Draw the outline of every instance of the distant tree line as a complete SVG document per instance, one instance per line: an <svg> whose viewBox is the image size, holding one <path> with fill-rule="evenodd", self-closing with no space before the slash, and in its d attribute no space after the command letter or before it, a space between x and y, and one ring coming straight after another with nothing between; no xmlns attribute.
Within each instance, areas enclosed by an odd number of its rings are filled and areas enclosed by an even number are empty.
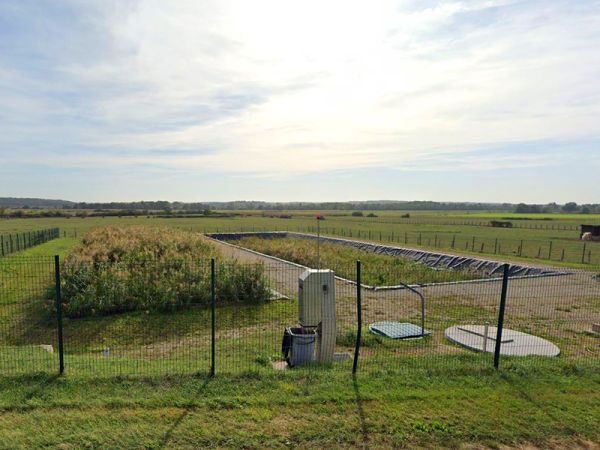
<svg viewBox="0 0 600 450"><path fill-rule="evenodd" d="M264 210L268 211L287 210L341 210L345 211L362 210L370 211L375 210L405 210L409 211L428 210L483 211L487 210L502 211L513 211L514 204L504 203L437 202L429 201L360 201L338 202L274 202L252 201L208 202L179 202L157 201L119 202L73 202L69 201L26 198L0 198L0 207L28 209L70 209L93 210L137 210L157 211L226 210Z"/></svg>
<svg viewBox="0 0 600 450"><path fill-rule="evenodd" d="M251 201L209 202L179 202L157 201L119 202L74 202L63 200L56 200L29 198L0 198L0 208L32 210L52 210L27 213L28 216L52 216L61 215L57 210L74 210L91 211L86 215L140 215L157 213L164 214L184 213L208 215L211 211L218 210L228 211L241 210L277 211L290 210L325 210L358 211L391 210L402 211L492 211L526 213L554 213L558 212L577 213L600 213L600 204L586 204L582 205L572 202L561 205L554 203L544 204L530 204L451 202L417 201L360 201L338 202L273 202Z"/></svg>
<svg viewBox="0 0 600 450"><path fill-rule="evenodd" d="M555 203L551 203L544 205L519 203L514 210L515 213L528 213L532 214L543 213L569 213L592 214L600 214L600 204L585 204L579 205L575 202L569 202L562 205Z"/></svg>

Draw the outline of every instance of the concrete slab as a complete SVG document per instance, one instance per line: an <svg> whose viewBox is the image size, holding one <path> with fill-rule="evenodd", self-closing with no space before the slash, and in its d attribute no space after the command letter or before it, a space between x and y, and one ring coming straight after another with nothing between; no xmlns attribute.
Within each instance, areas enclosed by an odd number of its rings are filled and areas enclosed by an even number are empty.
<svg viewBox="0 0 600 450"><path fill-rule="evenodd" d="M533 355L554 357L560 355L560 350L556 345L545 339L525 333L504 328L503 330L500 354L510 356L529 356ZM492 326L488 326L488 332L487 337L484 336L485 326L481 325L462 325L448 328L445 331L445 337L449 340L472 351L493 353L495 350L497 328Z"/></svg>

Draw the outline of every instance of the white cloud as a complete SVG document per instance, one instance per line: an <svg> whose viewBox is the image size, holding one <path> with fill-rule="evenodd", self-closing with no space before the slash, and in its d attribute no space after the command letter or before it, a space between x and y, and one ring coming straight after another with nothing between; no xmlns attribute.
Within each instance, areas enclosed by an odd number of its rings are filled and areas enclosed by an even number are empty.
<svg viewBox="0 0 600 450"><path fill-rule="evenodd" d="M154 0L133 3L97 2L91 28L99 33L82 41L87 46L91 38L99 41L98 59L57 56L56 79L36 92L52 90L50 97L0 91L16 117L0 126L0 153L3 145L47 142L48 152L36 145L36 160L74 166L123 165L146 164L183 169L283 175L374 166L409 168L438 167L449 151L479 167L537 164L534 157L474 157L481 146L519 141L578 138L597 135L600 118L600 55L597 51L600 34L600 9L596 3L574 7L567 2L444 2L427 7L418 2L309 1L298 3L275 1L171 1ZM69 145L93 149L56 161L55 153L67 136ZM9 80L13 84L37 84L26 71L23 81ZM157 155L148 149L172 149L181 151ZM11 61L1 61L0 69L11 70ZM11 158L27 158L27 151Z"/></svg>

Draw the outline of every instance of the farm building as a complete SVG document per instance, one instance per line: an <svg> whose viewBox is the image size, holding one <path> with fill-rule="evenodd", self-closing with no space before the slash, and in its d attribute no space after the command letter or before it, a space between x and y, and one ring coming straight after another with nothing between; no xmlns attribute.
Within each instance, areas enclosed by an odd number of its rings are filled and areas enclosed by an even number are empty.
<svg viewBox="0 0 600 450"><path fill-rule="evenodd" d="M599 240L600 242L600 225L581 225L581 229L580 238L582 240Z"/></svg>

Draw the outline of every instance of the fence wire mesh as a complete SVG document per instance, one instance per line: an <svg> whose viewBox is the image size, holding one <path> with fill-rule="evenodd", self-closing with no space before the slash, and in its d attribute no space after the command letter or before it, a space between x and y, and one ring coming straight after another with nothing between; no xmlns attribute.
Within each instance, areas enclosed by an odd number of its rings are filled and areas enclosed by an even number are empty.
<svg viewBox="0 0 600 450"><path fill-rule="evenodd" d="M308 367L351 372L359 328L357 305L357 266L355 262L328 268L338 276L326 295L333 294L333 321L326 330L312 316L326 316L319 303L308 303L303 313L299 307L299 281L306 269L297 265L228 247L212 269L210 260L145 261L109 263L87 267L60 267L65 370L67 374L114 375L136 375L234 372L288 370L281 351L285 328L298 327L303 319L320 337L333 329L333 362L314 362ZM418 286L422 272L412 273L404 266L362 264L360 289L362 321L358 371L488 367L493 365L503 280L489 281L474 272L472 281L456 283L457 275L449 270L436 272L436 285ZM502 347L502 364L589 364L600 365L600 336L591 329L600 322L600 276L595 271L574 271L569 275L508 280ZM59 366L54 258L50 257L10 257L0 259L0 373L58 372ZM545 339L561 351L558 357L541 356L549 347L542 341L524 342L510 332L526 333ZM311 350L314 359L319 360L321 340L317 337ZM411 288L400 286L409 279ZM384 335L396 333L396 339ZM525 353L529 356L510 356Z"/></svg>
<svg viewBox="0 0 600 450"><path fill-rule="evenodd" d="M44 371L52 372L58 370L57 347L57 325L54 313L54 259L50 257L26 257L13 256L0 259L0 367L2 372L21 373Z"/></svg>
<svg viewBox="0 0 600 450"><path fill-rule="evenodd" d="M52 228L50 229L36 230L17 233L0 234L0 258L44 243L60 237L60 232L58 228Z"/></svg>

